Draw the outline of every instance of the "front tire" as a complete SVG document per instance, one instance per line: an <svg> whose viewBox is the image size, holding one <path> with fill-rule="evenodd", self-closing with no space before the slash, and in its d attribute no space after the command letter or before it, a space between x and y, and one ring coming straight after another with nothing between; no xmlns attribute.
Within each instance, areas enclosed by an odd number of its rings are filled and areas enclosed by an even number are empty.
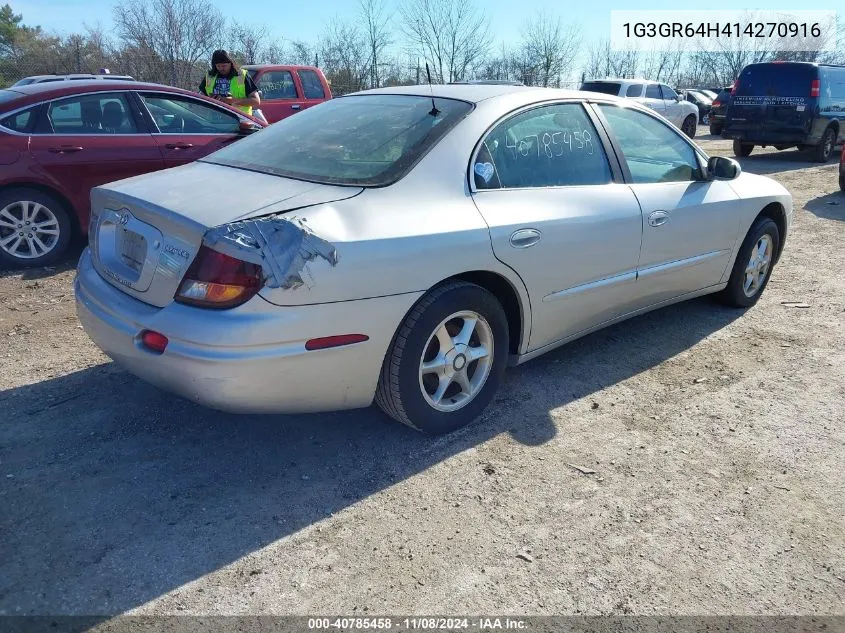
<svg viewBox="0 0 845 633"><path fill-rule="evenodd" d="M439 435L451 432L467 425L486 408L497 390L506 366L509 347L507 317L500 303L490 292L474 284L452 281L432 289L413 307L400 326L386 355L376 393L376 402L383 411L398 421L426 434Z"/></svg>
<svg viewBox="0 0 845 633"><path fill-rule="evenodd" d="M733 140L733 151L735 156L740 157L746 157L750 155L753 150L754 146L753 144L742 143L738 140Z"/></svg>
<svg viewBox="0 0 845 633"><path fill-rule="evenodd" d="M684 121L681 128L682 132L690 138L694 138L696 133L697 125L697 117L694 115L689 115Z"/></svg>
<svg viewBox="0 0 845 633"><path fill-rule="evenodd" d="M45 266L53 263L62 258L71 242L72 226L70 219L63 205L52 196L38 190L27 188L13 188L0 194L0 264L16 268Z"/></svg>
<svg viewBox="0 0 845 633"><path fill-rule="evenodd" d="M770 279L776 255L780 246L780 234L776 223L768 217L762 217L753 224L739 250L727 285L720 295L722 302L732 307L745 308L753 306L758 301Z"/></svg>

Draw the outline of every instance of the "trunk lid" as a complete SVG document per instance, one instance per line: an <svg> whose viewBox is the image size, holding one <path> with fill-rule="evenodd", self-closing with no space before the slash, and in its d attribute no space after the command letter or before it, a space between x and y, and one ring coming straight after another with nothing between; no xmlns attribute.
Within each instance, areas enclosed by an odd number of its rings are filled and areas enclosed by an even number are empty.
<svg viewBox="0 0 845 633"><path fill-rule="evenodd" d="M187 270L202 244L203 237L209 229L239 220L286 212L308 206L336 201L357 195L363 188L317 184L207 163L198 162L112 183L92 189L89 240L94 266L102 277L131 296L152 305L163 307L171 302Z"/></svg>

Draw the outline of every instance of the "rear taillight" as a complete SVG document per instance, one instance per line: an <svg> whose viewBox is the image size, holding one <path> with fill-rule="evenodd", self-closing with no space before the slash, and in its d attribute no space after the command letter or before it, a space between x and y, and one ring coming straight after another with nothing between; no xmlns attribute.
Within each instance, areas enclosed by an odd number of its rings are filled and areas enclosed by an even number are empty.
<svg viewBox="0 0 845 633"><path fill-rule="evenodd" d="M810 92L810 97L820 97L820 80L816 79L812 80Z"/></svg>
<svg viewBox="0 0 845 633"><path fill-rule="evenodd" d="M255 295L260 290L262 282L262 271L260 266L246 262L203 246L200 250L186 274L175 297L178 302L210 308L230 308L243 304Z"/></svg>
<svg viewBox="0 0 845 633"><path fill-rule="evenodd" d="M731 95L734 95L739 87L739 80L736 80L732 86L730 92Z"/></svg>
<svg viewBox="0 0 845 633"><path fill-rule="evenodd" d="M721 104L721 102L717 100L715 101L713 101L711 105L713 106L711 107L719 107Z"/></svg>

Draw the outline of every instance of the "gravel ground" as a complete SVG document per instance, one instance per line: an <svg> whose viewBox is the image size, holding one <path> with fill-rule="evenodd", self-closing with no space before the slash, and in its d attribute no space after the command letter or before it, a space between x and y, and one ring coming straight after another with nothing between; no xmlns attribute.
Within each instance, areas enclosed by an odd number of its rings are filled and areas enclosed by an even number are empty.
<svg viewBox="0 0 845 633"><path fill-rule="evenodd" d="M838 192L836 165L808 163L797 151L757 151L742 162L746 171L770 174L795 196L796 221L781 262L758 306L744 313L724 308L706 298L671 307L599 332L507 373L504 389L480 423L448 437L431 440L388 420L376 410L307 416L234 416L204 409L148 386L112 365L87 338L76 319L72 291L73 267L4 273L0 279L0 531L0 614L425 614L845 614L845 248L845 196ZM730 155L729 142L706 136L698 138L708 152Z"/></svg>

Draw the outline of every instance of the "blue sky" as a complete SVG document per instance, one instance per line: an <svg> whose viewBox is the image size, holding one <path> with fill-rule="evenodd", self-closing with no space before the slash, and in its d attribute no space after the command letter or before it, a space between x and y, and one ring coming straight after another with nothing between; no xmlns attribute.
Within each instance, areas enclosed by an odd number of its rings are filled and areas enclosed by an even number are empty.
<svg viewBox="0 0 845 633"><path fill-rule="evenodd" d="M554 0L474 0L476 7L484 10L489 17L497 46L502 42L513 43L519 40L521 27L525 19L538 10L561 16L564 22L578 22L587 43L608 36L611 9L636 9L667 10L707 8L712 9L793 9L834 10L842 7L841 0L815 0L810 6L799 6L795 0L763 0L755 4L742 5L733 0L708 0L706 5L693 1L685 5L677 0L640 0L626 1L590 0L578 2ZM336 15L352 19L356 14L358 3L354 0L267 1L237 2L231 0L213 0L226 17L235 17L241 22L267 24L275 36L290 39L302 39L311 42L318 38L325 22ZM38 24L48 31L63 33L82 30L84 22L93 25L98 23L109 29L112 25L112 9L117 0L14 0L9 2L16 13L22 13L26 24L33 25ZM388 9L395 10L401 0L387 0Z"/></svg>

